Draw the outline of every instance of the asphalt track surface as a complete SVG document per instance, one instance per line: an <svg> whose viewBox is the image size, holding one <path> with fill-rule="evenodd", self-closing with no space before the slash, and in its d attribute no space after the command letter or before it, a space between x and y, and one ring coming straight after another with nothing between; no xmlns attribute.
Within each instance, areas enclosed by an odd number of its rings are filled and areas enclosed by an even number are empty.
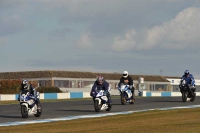
<svg viewBox="0 0 200 133"><path fill-rule="evenodd" d="M136 99L135 103L131 105L132 104L121 105L120 99L112 99L112 106L113 104L111 111L107 111L95 112L93 103L92 99L90 100L76 100L72 101L52 102L47 102L41 103L42 105L42 113L41 117L37 118L39 117L29 116L29 117L25 119L21 117L20 110L20 106L19 104L7 105L0 105L0 124L8 122L24 121L37 120L50 118L54 118L72 116L76 116L94 114L99 114L113 112L133 111L140 110L161 108L172 107L186 106L193 105L199 105L200 103L200 97L196 97L195 101L193 102L188 101L184 103L183 101L182 103L181 97L143 97L145 98L136 97Z"/></svg>

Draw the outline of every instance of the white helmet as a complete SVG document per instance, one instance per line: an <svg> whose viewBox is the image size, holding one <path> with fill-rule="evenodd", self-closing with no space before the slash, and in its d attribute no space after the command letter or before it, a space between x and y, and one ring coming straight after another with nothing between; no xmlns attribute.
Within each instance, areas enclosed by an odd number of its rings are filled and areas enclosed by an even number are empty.
<svg viewBox="0 0 200 133"><path fill-rule="evenodd" d="M126 78L128 77L128 71L124 71L123 73L123 77Z"/></svg>

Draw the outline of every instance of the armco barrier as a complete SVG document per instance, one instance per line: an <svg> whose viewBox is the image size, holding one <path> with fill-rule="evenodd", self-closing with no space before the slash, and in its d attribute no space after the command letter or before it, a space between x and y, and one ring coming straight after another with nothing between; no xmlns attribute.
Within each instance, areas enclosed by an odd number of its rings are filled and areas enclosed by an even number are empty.
<svg viewBox="0 0 200 133"><path fill-rule="evenodd" d="M90 93L88 92L70 92L68 93L40 93L40 99L64 99L79 98L88 98L90 97ZM19 94L0 94L0 101L16 100L18 99Z"/></svg>
<svg viewBox="0 0 200 133"><path fill-rule="evenodd" d="M91 98L89 92L70 92L68 93L40 93L40 99L63 99L80 98ZM179 92L170 92L162 91L164 92L152 91L143 91L138 93L140 95L138 96L147 97L166 97L181 96L181 93ZM19 94L0 94L0 101L6 101L13 100L17 100ZM200 92L196 92L196 96L200 96ZM135 93L137 97L137 92L137 90Z"/></svg>
<svg viewBox="0 0 200 133"><path fill-rule="evenodd" d="M40 99L64 99L79 98L91 98L90 93L91 92L78 92L77 90L74 92L58 93L40 93ZM0 101L16 100L18 99L19 94L0 94ZM119 91L117 89L113 90L115 89L111 90L110 94L113 95L119 95ZM136 90L135 93L136 95L134 96L138 96L138 90Z"/></svg>
<svg viewBox="0 0 200 133"><path fill-rule="evenodd" d="M139 95L139 96L148 97L156 97L154 96L161 97L169 97L178 96L182 96L181 92L175 92L161 91L163 92L159 91L142 91ZM200 92L196 92L196 96L200 96Z"/></svg>

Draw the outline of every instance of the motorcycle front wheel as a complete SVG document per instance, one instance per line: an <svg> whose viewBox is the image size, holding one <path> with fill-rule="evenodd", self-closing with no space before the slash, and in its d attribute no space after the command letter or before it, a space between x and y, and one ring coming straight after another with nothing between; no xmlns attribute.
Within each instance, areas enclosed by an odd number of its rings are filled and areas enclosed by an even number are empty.
<svg viewBox="0 0 200 133"><path fill-rule="evenodd" d="M23 118L28 118L28 111L25 105L21 105L21 114Z"/></svg>
<svg viewBox="0 0 200 133"><path fill-rule="evenodd" d="M101 108L101 105L100 105L98 100L94 100L94 107L96 112L99 112Z"/></svg>
<svg viewBox="0 0 200 133"><path fill-rule="evenodd" d="M184 91L182 93L182 101L185 102L187 101L187 93L188 92Z"/></svg>
<svg viewBox="0 0 200 133"><path fill-rule="evenodd" d="M123 93L121 93L121 104L124 105L126 104L126 98L125 98Z"/></svg>

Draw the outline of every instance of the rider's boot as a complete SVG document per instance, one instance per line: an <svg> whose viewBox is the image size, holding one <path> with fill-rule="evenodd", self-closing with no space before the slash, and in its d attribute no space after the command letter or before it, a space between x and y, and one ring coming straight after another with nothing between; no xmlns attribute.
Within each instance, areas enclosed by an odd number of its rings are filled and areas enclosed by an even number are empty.
<svg viewBox="0 0 200 133"><path fill-rule="evenodd" d="M180 89L181 94L182 93L182 89Z"/></svg>
<svg viewBox="0 0 200 133"><path fill-rule="evenodd" d="M93 97L93 102L95 102L95 97Z"/></svg>
<svg viewBox="0 0 200 133"><path fill-rule="evenodd" d="M108 103L111 104L112 103L111 98L112 97L108 97Z"/></svg>
<svg viewBox="0 0 200 133"><path fill-rule="evenodd" d="M38 111L41 112L41 104L39 99L35 101L37 102L36 103Z"/></svg>
<svg viewBox="0 0 200 133"><path fill-rule="evenodd" d="M131 99L135 100L134 99L135 95L133 90L132 92L131 90L132 94Z"/></svg>
<svg viewBox="0 0 200 133"><path fill-rule="evenodd" d="M134 92L132 92L132 95L131 98L133 102L135 100L135 96Z"/></svg>

